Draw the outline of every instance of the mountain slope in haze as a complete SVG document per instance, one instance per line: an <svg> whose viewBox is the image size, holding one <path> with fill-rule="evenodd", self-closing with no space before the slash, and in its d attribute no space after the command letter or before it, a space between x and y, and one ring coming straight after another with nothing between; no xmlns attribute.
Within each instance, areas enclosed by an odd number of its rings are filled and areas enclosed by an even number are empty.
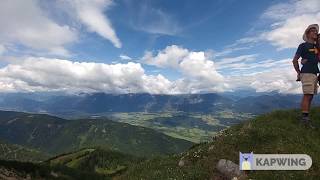
<svg viewBox="0 0 320 180"><path fill-rule="evenodd" d="M7 110L22 111L38 113L44 112L61 117L72 118L75 116L88 116L102 113L119 112L178 112L217 113L228 109L237 112L243 112L256 114L260 114L272 111L272 110L281 109L296 108L300 106L301 94L281 94L277 92L260 93L252 91L246 91L218 93L196 94L190 94L168 95L142 93L132 94L113 94L99 93L71 95L62 94L46 93L0 93L0 109ZM313 101L314 104L320 105L320 97L316 96Z"/></svg>
<svg viewBox="0 0 320 180"><path fill-rule="evenodd" d="M129 94L115 94L97 93L73 95L49 95L46 98L42 96L38 97L32 94L14 93L10 94L0 94L0 108L8 110L12 110L34 112L44 112L61 116L68 117L73 115L90 114L109 112L155 112L172 111L195 112L214 112L231 107L232 103L231 99L214 93L206 94L192 94L170 95L158 95L145 93Z"/></svg>
<svg viewBox="0 0 320 180"><path fill-rule="evenodd" d="M3 141L0 140L0 159L3 160L10 160L32 162L39 162L48 159L49 157L48 155L40 152L36 150L24 147L19 145L7 143Z"/></svg>
<svg viewBox="0 0 320 180"><path fill-rule="evenodd" d="M32 114L7 111L0 111L0 137L11 143L17 144L33 148L46 153L54 155L77 150L82 148L99 146L118 151L139 156L152 156L175 153L182 152L193 144L189 141L173 138L156 131L147 128L129 125L130 124L116 122L105 119L93 119L67 120L43 114Z"/></svg>
<svg viewBox="0 0 320 180"><path fill-rule="evenodd" d="M242 98L234 102L234 107L237 111L242 112L257 114L261 114L273 111L273 110L282 109L288 109L298 107L300 106L300 104L302 96L300 95L289 95L273 93L274 94L270 94L255 96L250 96ZM313 104L319 104L319 98L315 96Z"/></svg>
<svg viewBox="0 0 320 180"><path fill-rule="evenodd" d="M311 111L311 116L317 129L312 129L304 127L297 121L301 111L295 110L277 111L267 114L262 115L254 119L232 127L223 131L210 143L203 143L195 145L187 151L175 155L156 158L138 164L130 168L123 174L115 179L218 179L223 177L216 169L216 165L220 159L227 159L239 164L239 151L243 153L251 152L259 154L307 154L311 156L313 163L311 169L304 171L253 171L247 172L248 178L255 179L318 179L320 174L320 111L318 108ZM180 167L178 164L180 160L184 160L184 166Z"/></svg>

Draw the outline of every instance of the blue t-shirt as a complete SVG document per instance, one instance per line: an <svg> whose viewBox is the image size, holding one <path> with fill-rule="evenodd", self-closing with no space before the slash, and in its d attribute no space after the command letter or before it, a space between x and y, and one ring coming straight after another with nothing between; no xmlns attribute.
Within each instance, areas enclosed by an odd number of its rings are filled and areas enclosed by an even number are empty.
<svg viewBox="0 0 320 180"><path fill-rule="evenodd" d="M318 65L319 59L317 53L316 45L308 42L305 42L300 44L296 52L296 55L301 57L303 59L307 59L306 63L302 65L301 72L302 73L312 73L316 74L320 72L319 71Z"/></svg>

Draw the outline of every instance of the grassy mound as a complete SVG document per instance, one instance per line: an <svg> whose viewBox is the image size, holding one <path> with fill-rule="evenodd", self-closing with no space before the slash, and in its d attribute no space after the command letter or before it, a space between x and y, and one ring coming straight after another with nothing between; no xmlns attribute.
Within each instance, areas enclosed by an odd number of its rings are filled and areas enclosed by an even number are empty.
<svg viewBox="0 0 320 180"><path fill-rule="evenodd" d="M311 111L311 117L317 129L309 129L304 127L297 121L300 114L299 110L275 111L258 117L254 119L230 128L223 131L209 143L203 143L195 145L186 152L176 155L159 157L148 160L131 167L123 174L116 179L206 179L218 177L220 176L215 167L219 159L228 159L239 164L239 152L253 152L259 154L269 153L276 154L285 154L290 153L307 154L311 156L313 161L312 167L306 171L253 171L247 172L248 177L254 179L317 179L320 175L320 109L316 108ZM181 167L177 165L182 158L185 165Z"/></svg>

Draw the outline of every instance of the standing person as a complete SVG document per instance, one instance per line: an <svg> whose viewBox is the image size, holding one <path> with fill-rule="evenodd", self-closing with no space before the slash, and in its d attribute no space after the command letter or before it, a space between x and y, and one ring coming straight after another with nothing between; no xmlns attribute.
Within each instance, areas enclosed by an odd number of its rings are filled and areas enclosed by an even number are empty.
<svg viewBox="0 0 320 180"><path fill-rule="evenodd" d="M317 51L319 63L320 61L320 34L318 34L316 44ZM301 64L305 64L307 61L307 59L302 59L301 62ZM318 82L320 86L320 73L318 76Z"/></svg>
<svg viewBox="0 0 320 180"><path fill-rule="evenodd" d="M317 36L319 31L319 26L316 24L312 24L307 27L303 36L303 40L306 42L300 44L292 61L295 69L297 73L297 81L301 80L302 84L303 96L301 103L302 116L300 120L303 124L309 127L313 128L309 115L310 108L313 97L317 92L318 85L317 84L318 80L317 75L319 73L318 64L319 60L318 55L318 51L316 47ZM300 71L298 60L301 58L305 60Z"/></svg>
<svg viewBox="0 0 320 180"><path fill-rule="evenodd" d="M320 34L318 34L317 39L317 43L316 44L318 57L319 63L320 61ZM318 76L318 82L320 86L320 73Z"/></svg>

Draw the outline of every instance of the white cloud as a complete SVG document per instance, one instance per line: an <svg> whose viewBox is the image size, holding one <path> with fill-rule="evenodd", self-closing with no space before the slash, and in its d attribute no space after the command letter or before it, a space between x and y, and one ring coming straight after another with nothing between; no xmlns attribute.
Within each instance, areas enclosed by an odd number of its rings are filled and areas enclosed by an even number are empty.
<svg viewBox="0 0 320 180"><path fill-rule="evenodd" d="M172 46L168 46L163 50L159 51L157 55L153 57L153 53L149 51L146 52L142 59L144 62L150 65L154 65L160 67L165 67L178 68L180 63L184 58L188 56L189 52L187 49L184 49L176 45L170 45Z"/></svg>
<svg viewBox="0 0 320 180"><path fill-rule="evenodd" d="M282 3L272 6L265 11L262 16L263 19L268 19L272 21L271 30L263 33L261 37L280 49L291 48L297 48L298 44L302 42L302 36L306 27L311 24L320 23L320 5L319 0L292 0L287 3Z"/></svg>
<svg viewBox="0 0 320 180"><path fill-rule="evenodd" d="M223 58L218 61L215 63L217 68L218 69L222 69L231 68L235 66L236 65L242 64L246 64L247 62L251 62L255 60L256 60L257 54L254 54L250 55L242 55L235 57L227 58Z"/></svg>
<svg viewBox="0 0 320 180"><path fill-rule="evenodd" d="M6 51L6 50L5 46L0 44L0 56L4 54Z"/></svg>
<svg viewBox="0 0 320 180"><path fill-rule="evenodd" d="M184 77L174 81L169 80L161 74L155 75L147 75L142 67L139 63L115 64L92 63L86 62L74 62L67 60L43 58L29 57L29 58L18 60L11 63L0 69L0 92L15 91L27 91L31 92L38 91L54 91L77 92L96 92L119 93L131 93L146 92L154 94L167 94L196 93L202 91L211 91L215 92L225 90L226 86L223 82L211 81L212 79L205 71L193 75ZM188 70L189 66L195 64L191 60L189 64L182 65ZM193 54L190 58L194 60L196 55L201 59L202 55ZM210 68L210 63L204 65ZM216 76L214 72L209 75Z"/></svg>
<svg viewBox="0 0 320 180"><path fill-rule="evenodd" d="M66 25L59 25L44 15L46 14L41 10L36 0L26 0L22 1L18 0L2 0L0 3L0 42L7 44L15 44L22 45L26 47L31 48L35 50L45 51L51 54L66 56L70 53L63 47L77 40L77 34L75 30L70 27Z"/></svg>
<svg viewBox="0 0 320 180"><path fill-rule="evenodd" d="M208 83L211 85L218 85L223 82L223 76L217 72L213 61L210 60L206 57L204 52L189 52L188 56L184 58L181 62L179 67L182 73L189 77L198 79L204 83Z"/></svg>
<svg viewBox="0 0 320 180"><path fill-rule="evenodd" d="M248 66L244 67L245 73L241 74L234 73L234 75L230 75L225 78L227 83L229 84L231 89L240 88L245 88L250 87L254 89L258 92L263 92L278 91L281 93L301 93L301 83L296 81L296 73L293 68L292 64L291 59L284 59L282 60L267 60L257 63L252 64L252 67ZM257 68L261 68L260 71L248 72L249 68Z"/></svg>
<svg viewBox="0 0 320 180"><path fill-rule="evenodd" d="M87 31L95 32L104 38L112 42L116 47L120 48L121 44L108 18L103 12L112 5L112 0L95 0L91 1L79 0L60 1L48 2L36 0L26 0L22 1L18 0L2 0L0 3L0 43L10 47L10 51L19 53L44 55L72 56L67 47L79 40L79 34L81 26L77 26L82 24L89 30ZM61 16L64 16L63 20Z"/></svg>
<svg viewBox="0 0 320 180"><path fill-rule="evenodd" d="M291 59L274 60L270 59L259 61L254 61L257 55L246 55L220 60L216 63L208 57L206 53L202 51L197 52L182 48L178 46L169 46L155 55L149 54L147 59L142 58L141 62L159 62L153 65L163 68L171 68L181 73L181 77L175 80L170 80L162 74L152 75L148 75L141 64L131 62L110 64L87 62L75 62L67 60L31 57L23 59L11 59L9 64L0 69L0 91L55 91L78 92L134 93L141 92L146 92L154 94L175 94L188 93L211 92L220 92L238 89L238 88L251 87L261 92L268 91L279 91L283 93L299 93L301 89L300 83L295 82L296 74L292 66ZM225 67L231 71L223 76L218 72ZM180 59L174 58L175 55ZM218 71L216 66L218 63Z"/></svg>
<svg viewBox="0 0 320 180"><path fill-rule="evenodd" d="M74 62L66 60L31 57L8 65L0 69L0 91L57 91L80 92L92 92L99 91L103 92L124 93L133 92L166 93L170 92L171 87L171 82L161 75L155 76L149 76L145 74L144 70L139 63L115 64L110 65L101 63Z"/></svg>
<svg viewBox="0 0 320 180"><path fill-rule="evenodd" d="M226 88L227 84L224 84L222 75L216 71L215 65L213 61L209 59L210 54L203 51L196 52L174 45L168 46L163 50L159 51L155 56L152 52L146 52L142 60L144 62L150 65L154 65L158 67L165 68L172 68L182 73L184 77L191 80L187 81L192 83L196 82L206 86L207 87L211 86L212 88L220 87L219 89ZM182 84L186 82L184 79Z"/></svg>
<svg viewBox="0 0 320 180"><path fill-rule="evenodd" d="M132 60L132 58L124 54L122 54L119 56L121 60Z"/></svg>
<svg viewBox="0 0 320 180"><path fill-rule="evenodd" d="M181 33L181 29L179 24L173 16L167 12L163 11L163 9L154 8L154 7L150 5L148 1L144 1L140 3L136 4L131 3L133 2L128 1L126 2L131 14L131 18L129 19L131 26L135 29L149 33L153 34L166 35L177 35L180 31Z"/></svg>
<svg viewBox="0 0 320 180"><path fill-rule="evenodd" d="M112 4L112 0L93 0L89 1L85 0L68 0L68 2L71 6L71 11L76 13L76 17L80 22L86 26L89 31L95 32L104 38L112 42L115 47L120 48L121 48L122 44L117 36L115 31L112 26L110 21L106 15L104 13L105 10L109 8Z"/></svg>
<svg viewBox="0 0 320 180"><path fill-rule="evenodd" d="M269 59L257 61L258 54L242 55L235 57L224 58L211 60L208 54L202 51L198 52L194 52L174 45L165 48L154 55L150 52L146 52L143 61L150 65L154 65L163 68L172 68L180 72L183 76L183 77L173 82L172 92L197 93L200 92L221 92L241 88L250 87L255 89L260 92L271 91L278 91L282 93L300 93L301 89L301 85L295 81L296 79L296 74L292 65L291 59L285 59L277 60ZM227 70L230 71L223 76L218 72Z"/></svg>

